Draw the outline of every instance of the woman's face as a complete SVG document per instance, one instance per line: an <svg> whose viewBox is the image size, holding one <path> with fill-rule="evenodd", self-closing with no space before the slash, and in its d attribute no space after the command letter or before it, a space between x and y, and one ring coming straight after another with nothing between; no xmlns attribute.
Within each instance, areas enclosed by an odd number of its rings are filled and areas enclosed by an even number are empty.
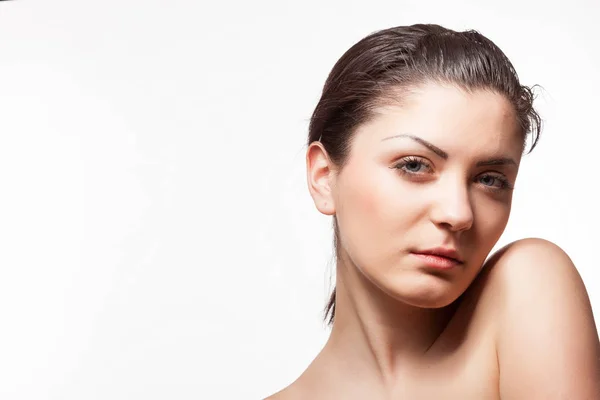
<svg viewBox="0 0 600 400"><path fill-rule="evenodd" d="M485 259L505 229L511 209L512 191L521 157L523 143L512 106L501 94L480 90L469 93L455 87L428 84L411 94L403 106L381 107L371 120L357 129L347 163L334 179L332 193L340 234L341 251L363 275L385 292L401 301L420 307L442 307L451 303L466 290L478 273ZM456 263L446 258L423 255L427 252L440 253L441 248L456 254L446 253L463 262Z"/></svg>

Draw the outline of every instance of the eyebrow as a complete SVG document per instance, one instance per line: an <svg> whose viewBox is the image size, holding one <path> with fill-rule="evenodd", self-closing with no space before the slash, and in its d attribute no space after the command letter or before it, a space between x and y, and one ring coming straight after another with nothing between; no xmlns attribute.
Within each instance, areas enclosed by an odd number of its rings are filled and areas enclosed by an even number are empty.
<svg viewBox="0 0 600 400"><path fill-rule="evenodd" d="M409 138L429 149L443 159L446 160L449 158L448 153L444 151L438 147L427 141L417 136L406 134L400 134L384 138L382 141L397 138ZM504 157L503 158L493 159L478 162L476 165L477 167L481 166L504 165L512 165L517 166L517 164L512 158Z"/></svg>

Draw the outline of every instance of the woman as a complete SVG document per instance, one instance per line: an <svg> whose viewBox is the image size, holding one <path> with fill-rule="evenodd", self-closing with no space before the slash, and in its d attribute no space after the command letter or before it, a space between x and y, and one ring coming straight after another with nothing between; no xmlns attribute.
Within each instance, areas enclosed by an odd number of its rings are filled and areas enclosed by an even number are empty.
<svg viewBox="0 0 600 400"><path fill-rule="evenodd" d="M296 381L268 399L600 399L600 346L591 307L583 282L568 256L558 246L541 239L525 239L510 244L487 258L509 221L513 188L527 137L531 136L534 149L542 122L532 106L532 91L520 83L511 63L497 46L476 31L456 32L437 25L416 25L379 31L359 41L343 55L331 71L311 120L306 160L309 191L319 212L333 216L337 265L336 285L327 309L333 329L323 350Z"/></svg>

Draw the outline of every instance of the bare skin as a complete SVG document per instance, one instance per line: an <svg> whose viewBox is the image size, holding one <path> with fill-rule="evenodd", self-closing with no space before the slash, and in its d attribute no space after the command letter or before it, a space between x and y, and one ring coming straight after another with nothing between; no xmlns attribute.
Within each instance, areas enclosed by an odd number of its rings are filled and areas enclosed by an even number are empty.
<svg viewBox="0 0 600 400"><path fill-rule="evenodd" d="M600 346L590 303L581 278L568 256L556 245L540 239L526 239L507 246L483 264L508 222L514 185L523 148L511 106L500 94L482 90L469 93L451 86L428 84L418 89L403 106L382 106L375 117L358 128L347 164L341 169L331 163L320 143L312 143L307 152L308 187L319 212L336 216L340 230L336 314L329 341L296 382L267 399L552 399L600 399ZM434 268L417 256L421 251L438 247L455 249L461 262L451 269Z"/></svg>
<svg viewBox="0 0 600 400"><path fill-rule="evenodd" d="M322 351L301 376L290 386L268 398L272 400L317 399L526 399L600 399L600 352L591 309L583 283L573 265L556 245L540 239L526 239L511 244L495 254L462 297L444 331L436 338L433 346L419 357L408 361L388 387L378 377L377 366L373 366L370 356L356 357L355 362L364 362L364 368L353 364L353 359L336 351L333 334ZM519 301L530 296L531 280L518 281L547 274L546 268L553 268L553 273L544 285L534 285L542 306L534 306ZM549 319L549 313L564 321L563 329L557 329ZM556 301L556 292L569 297L570 302ZM549 326L553 326L556 336L547 337ZM536 317L540 311L546 315ZM522 309L516 311L512 304Z"/></svg>

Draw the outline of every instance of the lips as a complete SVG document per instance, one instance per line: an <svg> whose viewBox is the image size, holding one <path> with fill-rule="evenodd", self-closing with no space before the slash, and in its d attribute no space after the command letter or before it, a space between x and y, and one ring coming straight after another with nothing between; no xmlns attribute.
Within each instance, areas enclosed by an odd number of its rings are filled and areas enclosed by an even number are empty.
<svg viewBox="0 0 600 400"><path fill-rule="evenodd" d="M464 263L464 260L458 252L457 250L450 248L445 248L439 247L437 248L415 251L415 254L436 256L450 259L459 263Z"/></svg>
<svg viewBox="0 0 600 400"><path fill-rule="evenodd" d="M427 267L437 269L448 270L458 266L464 263L464 260L457 250L450 248L445 248L439 247L430 249L415 251L411 254L419 260L419 263L423 264Z"/></svg>

